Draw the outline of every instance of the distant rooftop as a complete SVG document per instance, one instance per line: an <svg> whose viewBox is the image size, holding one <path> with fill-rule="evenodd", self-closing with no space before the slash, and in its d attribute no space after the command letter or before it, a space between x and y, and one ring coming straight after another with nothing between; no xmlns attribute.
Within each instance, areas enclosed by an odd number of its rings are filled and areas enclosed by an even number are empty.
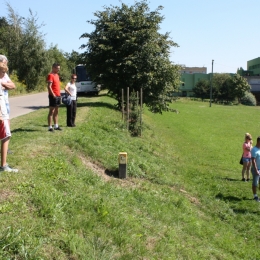
<svg viewBox="0 0 260 260"><path fill-rule="evenodd" d="M200 73L207 74L207 67L188 67L181 65L181 67L182 67L180 72L183 73L191 74Z"/></svg>

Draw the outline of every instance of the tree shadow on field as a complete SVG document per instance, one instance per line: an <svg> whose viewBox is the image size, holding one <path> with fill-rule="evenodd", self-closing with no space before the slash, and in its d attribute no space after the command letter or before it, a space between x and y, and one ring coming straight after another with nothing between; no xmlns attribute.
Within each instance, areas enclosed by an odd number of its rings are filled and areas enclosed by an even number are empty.
<svg viewBox="0 0 260 260"><path fill-rule="evenodd" d="M91 93L77 93L77 96L80 97L89 97L87 98L96 97L109 96L105 93L99 94L98 95L94 93L95 94Z"/></svg>
<svg viewBox="0 0 260 260"><path fill-rule="evenodd" d="M239 214L243 214L243 215L248 213L257 214L259 215L260 213L259 211L250 211L247 209L238 209L234 208L232 209L234 213Z"/></svg>
<svg viewBox="0 0 260 260"><path fill-rule="evenodd" d="M250 201L257 204L252 198L249 198L245 197L239 198L235 196L225 196L221 193L219 193L214 197L217 199L224 200L222 201L229 202L234 202L236 206L236 202L249 201ZM256 214L260 215L260 211L259 210L255 210L253 211L247 208L237 208L231 207L231 208L235 214L248 214L246 213Z"/></svg>
<svg viewBox="0 0 260 260"><path fill-rule="evenodd" d="M101 102L86 102L84 103L77 103L77 107L79 108L80 107L103 107L115 110L118 110L115 105L109 103Z"/></svg>
<svg viewBox="0 0 260 260"><path fill-rule="evenodd" d="M222 200L226 202L227 201L242 201L242 199L234 196L225 196L221 193L219 193L215 196L217 200L218 199Z"/></svg>

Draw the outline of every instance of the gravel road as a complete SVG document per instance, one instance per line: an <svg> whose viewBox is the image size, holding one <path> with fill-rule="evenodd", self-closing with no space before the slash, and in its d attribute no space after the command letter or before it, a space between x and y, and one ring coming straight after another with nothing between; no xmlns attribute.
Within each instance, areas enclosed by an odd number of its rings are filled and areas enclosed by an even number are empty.
<svg viewBox="0 0 260 260"><path fill-rule="evenodd" d="M10 119L29 113L41 108L47 108L49 103L48 98L48 93L46 92L43 92L35 94L31 94L15 97L9 97L10 107ZM47 118L47 113L46 116Z"/></svg>

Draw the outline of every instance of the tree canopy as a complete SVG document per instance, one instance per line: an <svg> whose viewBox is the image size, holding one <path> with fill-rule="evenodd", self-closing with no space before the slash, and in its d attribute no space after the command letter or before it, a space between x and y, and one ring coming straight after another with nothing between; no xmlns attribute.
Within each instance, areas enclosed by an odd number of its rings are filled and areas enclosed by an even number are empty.
<svg viewBox="0 0 260 260"><path fill-rule="evenodd" d="M202 79L203 80L199 80L193 89L194 94L196 97L200 97L203 100L209 98L210 88L210 82L208 80Z"/></svg>
<svg viewBox="0 0 260 260"><path fill-rule="evenodd" d="M70 75L72 72L73 64L70 60L80 59L80 54L74 51L70 54L66 53L65 54L55 46L50 46L50 48L46 50L46 45L44 39L44 34L40 31L45 24L38 24L38 17L29 8L29 18L22 17L13 9L9 3L6 3L8 12L7 13L7 17L0 17L0 32L1 36L0 47L0 54L3 54L7 56L9 61L8 65L10 74L15 73L18 77L19 81L25 84L28 92L38 89L46 88L46 76L51 70L52 65L55 61L61 64L60 77L62 81L66 81L70 79Z"/></svg>
<svg viewBox="0 0 260 260"><path fill-rule="evenodd" d="M215 73L212 79L212 88L213 98L214 102L220 101L231 102L236 99L240 102L247 92L249 92L251 88L246 79L241 76L237 74L233 75L222 73ZM196 97L198 97L202 99L209 98L210 94L210 80L199 80L193 90Z"/></svg>
<svg viewBox="0 0 260 260"><path fill-rule="evenodd" d="M164 7L160 6L154 11L151 12L146 1L136 2L132 7L122 3L120 7L115 6L105 7L105 11L97 11L94 15L98 18L87 22L95 26L95 30L90 33L84 33L80 38L87 38L88 42L80 47L86 51L83 54L83 59L92 78L98 83L102 84L113 94L120 104L121 90L129 87L130 91L139 91L141 87L143 90L143 102L154 112L161 112L167 108L169 93L176 89L179 84L179 66L173 64L169 59L171 47L178 47L177 43L173 42L169 37L169 33L161 34L157 31L160 29L159 24L163 21L164 17L160 15L160 10Z"/></svg>

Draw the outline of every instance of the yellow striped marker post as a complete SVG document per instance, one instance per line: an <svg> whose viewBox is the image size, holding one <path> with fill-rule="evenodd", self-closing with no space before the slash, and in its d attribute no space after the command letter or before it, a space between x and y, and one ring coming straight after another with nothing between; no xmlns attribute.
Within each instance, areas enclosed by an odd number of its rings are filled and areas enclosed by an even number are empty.
<svg viewBox="0 0 260 260"><path fill-rule="evenodd" d="M122 179L126 178L127 174L127 153L125 152L120 152L118 156L119 166L119 178Z"/></svg>

